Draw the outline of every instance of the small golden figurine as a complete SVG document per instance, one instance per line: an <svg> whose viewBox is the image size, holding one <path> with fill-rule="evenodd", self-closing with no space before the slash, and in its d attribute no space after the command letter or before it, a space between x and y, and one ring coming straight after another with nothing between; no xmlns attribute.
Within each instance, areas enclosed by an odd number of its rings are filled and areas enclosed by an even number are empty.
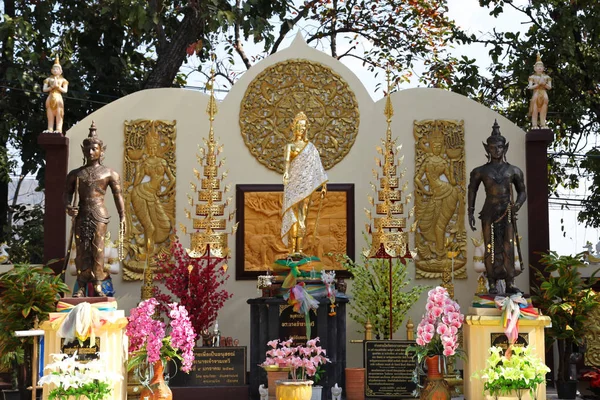
<svg viewBox="0 0 600 400"><path fill-rule="evenodd" d="M321 187L321 200L326 195L328 178L322 165L318 149L307 139L308 123L307 117L302 111L295 116L292 126L294 137L293 141L285 146L285 168L283 176L284 189L283 210L282 208L283 217L281 231L282 240L286 246L291 246L291 254L301 255L303 251L302 243L306 233L306 219L311 203L311 195Z"/></svg>
<svg viewBox="0 0 600 400"><path fill-rule="evenodd" d="M62 133L63 128L64 108L64 103L62 95L68 91L68 82L62 75L62 68L60 64L58 56L57 55L55 61L51 69L52 76L45 79L43 83L43 93L49 93L45 103L48 123L47 129L44 133Z"/></svg>
<svg viewBox="0 0 600 400"><path fill-rule="evenodd" d="M544 65L538 51L536 63L534 65L534 69L535 73L529 77L527 89L534 91L530 102L529 113L532 123L532 129L547 129L546 118L549 101L547 91L552 88L552 84L551 79L548 75L544 74Z"/></svg>

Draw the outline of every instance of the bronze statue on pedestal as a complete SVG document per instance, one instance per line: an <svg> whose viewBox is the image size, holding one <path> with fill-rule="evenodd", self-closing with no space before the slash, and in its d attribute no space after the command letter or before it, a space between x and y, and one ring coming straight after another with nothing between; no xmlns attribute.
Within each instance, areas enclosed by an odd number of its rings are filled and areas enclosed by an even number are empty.
<svg viewBox="0 0 600 400"><path fill-rule="evenodd" d="M81 147L86 161L85 165L69 172L67 177L64 198L67 213L74 218L73 232L75 236L77 280L73 297L96 296L104 296L111 293L112 287L109 274L104 265L104 243L109 217L104 201L107 188L111 188L120 219L120 240L122 241L124 225L124 206L119 175L113 170L103 165L104 152L106 147L96 134L96 127L93 121L88 135ZM79 197L78 206L72 205L72 200L76 191ZM93 284L93 295L85 290L89 282Z"/></svg>
<svg viewBox="0 0 600 400"><path fill-rule="evenodd" d="M523 172L517 167L507 163L505 156L509 146L505 139L500 132L499 126L496 121L493 126L492 133L484 144L488 159L487 163L471 171L468 189L468 209L469 223L472 230L476 230L475 225L474 211L476 196L480 183L484 184L486 195L484 205L480 213L485 247L484 259L490 294L497 294L498 290L496 284L498 280L505 280L506 286L506 293L514 293L523 292L514 285L514 278L521 273L522 269L517 269L515 265L515 247L520 253L517 233L516 214L526 200L526 191ZM513 185L516 191L516 200L513 199Z"/></svg>

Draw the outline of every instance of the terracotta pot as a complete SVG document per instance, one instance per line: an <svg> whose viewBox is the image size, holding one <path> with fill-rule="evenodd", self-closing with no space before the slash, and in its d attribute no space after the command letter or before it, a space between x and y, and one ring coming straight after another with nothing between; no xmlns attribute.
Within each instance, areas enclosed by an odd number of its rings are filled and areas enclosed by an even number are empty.
<svg viewBox="0 0 600 400"><path fill-rule="evenodd" d="M421 391L420 398L422 400L449 400L451 399L449 387L448 383L444 379L439 367L440 365L440 356L434 356L432 357L427 357L425 361L427 366L427 379L424 387Z"/></svg>
<svg viewBox="0 0 600 400"><path fill-rule="evenodd" d="M172 400L173 397L171 389L169 388L164 379L164 366L161 359L153 364L153 376L149 384L149 387L144 387L140 393L140 400Z"/></svg>
<svg viewBox="0 0 600 400"><path fill-rule="evenodd" d="M345 368L345 391L347 400L365 400L365 368Z"/></svg>
<svg viewBox="0 0 600 400"><path fill-rule="evenodd" d="M312 393L312 389L313 381L296 381L285 380L281 381L278 381L276 388L276 400L311 400Z"/></svg>
<svg viewBox="0 0 600 400"><path fill-rule="evenodd" d="M276 382L282 380L288 380L289 370L267 370L267 377L268 381L267 383L269 400L276 400Z"/></svg>

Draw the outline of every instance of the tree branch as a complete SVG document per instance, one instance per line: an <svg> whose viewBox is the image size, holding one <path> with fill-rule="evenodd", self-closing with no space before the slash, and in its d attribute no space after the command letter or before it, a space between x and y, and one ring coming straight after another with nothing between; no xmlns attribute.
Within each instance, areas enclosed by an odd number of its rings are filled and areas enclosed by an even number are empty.
<svg viewBox="0 0 600 400"><path fill-rule="evenodd" d="M240 30L241 28L239 18L236 18L234 29L234 35L235 35L233 47L241 58L247 70L252 66L249 59L244 50L241 38ZM235 6L237 10L241 10L241 0L236 0L236 4Z"/></svg>
<svg viewBox="0 0 600 400"><path fill-rule="evenodd" d="M306 3L304 7L299 11L297 15L294 19L288 20L284 19L280 29L279 36L274 43L272 48L270 52L271 55L277 52L278 48L288 32L303 18L305 17L308 12L319 0L311 0L310 2Z"/></svg>

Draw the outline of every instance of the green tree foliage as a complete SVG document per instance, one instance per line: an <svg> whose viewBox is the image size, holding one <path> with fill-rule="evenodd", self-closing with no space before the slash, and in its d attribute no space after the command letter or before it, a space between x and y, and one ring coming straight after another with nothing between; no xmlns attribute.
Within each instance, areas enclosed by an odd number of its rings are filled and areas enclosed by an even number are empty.
<svg viewBox="0 0 600 400"><path fill-rule="evenodd" d="M389 272L390 264L388 259L370 259L361 255L362 265L352 260L346 255L338 255L337 260L353 275L353 281L351 289L352 300L349 312L350 317L363 327L369 320L373 327L373 332L377 338L389 338L389 303L390 283ZM415 302L419 299L421 293L430 287L419 285L412 285L408 273L407 264L396 258L392 263L392 292L393 332L398 331L407 313Z"/></svg>
<svg viewBox="0 0 600 400"><path fill-rule="evenodd" d="M480 5L489 7L491 16L498 16L508 8L516 10L529 27L524 34L508 32L493 31L484 36L468 35L456 30L456 36L460 42L485 44L493 61L488 71L490 78L481 75L473 60L463 58L459 66L455 67L452 89L473 98L498 111L527 131L530 126L528 111L531 92L526 89L528 77L532 74L537 50L541 53L542 59L553 82L553 87L549 94L550 100L548 118L548 124L555 134L553 149L555 154L549 161L551 191L558 197L556 190L559 185L569 188L577 187L580 175L576 155L584 149L590 137L598 133L600 126L600 70L598 66L600 59L600 2L593 0L534 0L520 6L509 0L480 0ZM587 168L594 174L600 174L600 165L589 162ZM591 214L580 214L580 219L590 222ZM598 196L589 199L598 203ZM592 222L597 225L600 221L596 219Z"/></svg>

